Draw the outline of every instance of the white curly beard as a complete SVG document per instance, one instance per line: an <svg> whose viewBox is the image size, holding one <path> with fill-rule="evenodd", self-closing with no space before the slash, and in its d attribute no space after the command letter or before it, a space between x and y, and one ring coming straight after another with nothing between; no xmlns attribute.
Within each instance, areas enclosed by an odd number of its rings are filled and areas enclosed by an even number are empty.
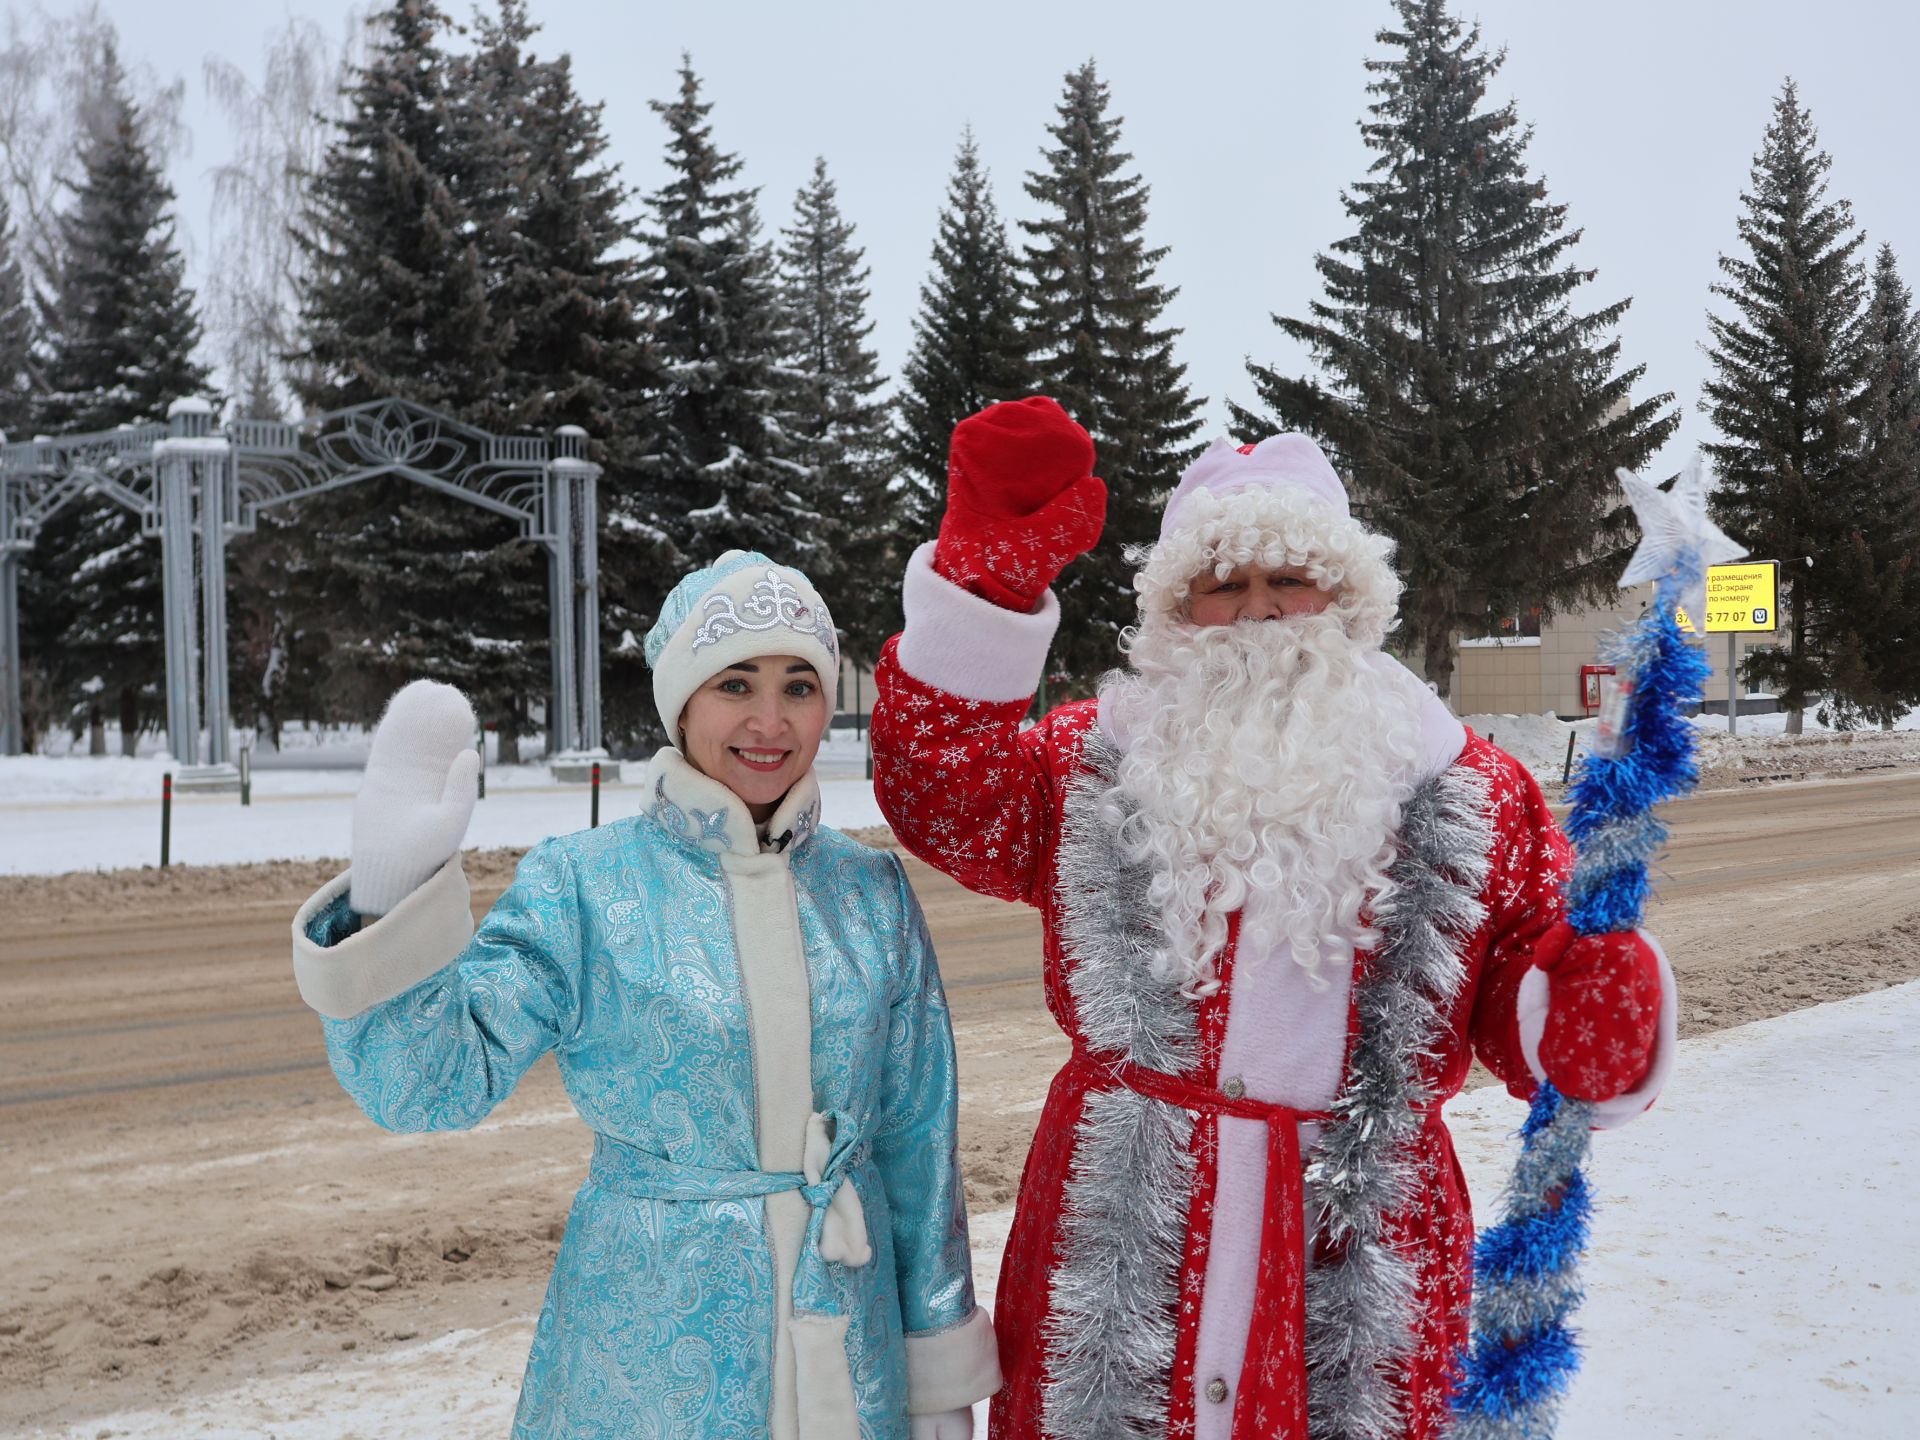
<svg viewBox="0 0 1920 1440"><path fill-rule="evenodd" d="M1131 802L1120 840L1129 855L1153 869L1149 898L1161 914L1165 945L1155 958L1156 972L1191 989L1209 987L1231 916L1256 892L1273 892L1278 902L1254 907L1262 933L1242 933L1238 953L1264 956L1286 942L1295 961L1317 978L1324 958L1346 958L1375 939L1362 923L1362 909L1384 894L1402 809L1413 790L1421 760L1417 702L1377 648L1350 638L1334 613L1202 628L1170 616L1150 616L1126 642L1131 670L1111 672L1101 684L1102 714L1124 752L1111 798Z"/></svg>

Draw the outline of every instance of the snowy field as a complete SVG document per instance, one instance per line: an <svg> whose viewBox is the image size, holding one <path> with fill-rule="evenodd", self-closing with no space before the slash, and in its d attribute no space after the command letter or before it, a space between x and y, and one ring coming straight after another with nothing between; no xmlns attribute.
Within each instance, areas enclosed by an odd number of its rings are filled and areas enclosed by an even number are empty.
<svg viewBox="0 0 1920 1440"><path fill-rule="evenodd" d="M33 756L0 758L0 874L46 874L158 864L162 776L173 766L163 754L137 757ZM290 751L255 764L250 805L242 808L236 793L175 795L171 857L175 864L212 864L347 856L349 849L352 803L365 759L365 739L349 734L326 746ZM486 798L477 804L466 835L466 848L521 846L588 827L592 812L588 785L555 783L544 763L488 766ZM884 824L865 774L865 742L850 731L836 731L819 761L825 823L844 829ZM647 799L639 782L645 762L629 762L625 781L616 762L603 771L600 817L603 824L638 813Z"/></svg>
<svg viewBox="0 0 1920 1440"><path fill-rule="evenodd" d="M1599 1137L1590 1173L1601 1196L1582 1318L1588 1358L1558 1432L1560 1440L1810 1440L1905 1440L1920 1433L1920 1248L1910 1242L1913 1170L1920 1162L1920 1111L1909 1102L1920 1085L1920 982L1689 1040L1663 1104L1631 1128ZM48 1440L253 1440L376 1440L506 1433L534 1318L523 1315L484 1330L462 1332L324 1370L180 1400L161 1410L101 1415L64 1430L34 1432ZM1448 1113L1483 1224L1512 1161L1518 1105L1492 1087L1455 1102ZM999 1212L974 1219L976 1277L990 1296L1008 1216Z"/></svg>

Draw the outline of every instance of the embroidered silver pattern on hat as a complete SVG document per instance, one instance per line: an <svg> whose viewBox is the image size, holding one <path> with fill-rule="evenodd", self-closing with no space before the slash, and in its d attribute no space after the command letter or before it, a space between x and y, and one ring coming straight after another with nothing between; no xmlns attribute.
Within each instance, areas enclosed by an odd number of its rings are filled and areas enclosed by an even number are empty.
<svg viewBox="0 0 1920 1440"><path fill-rule="evenodd" d="M781 577L777 569L768 568L738 607L732 596L721 591L709 595L702 604L705 615L690 645L695 652L734 633L787 629L822 642L838 663L837 637L824 605L809 605L791 583Z"/></svg>

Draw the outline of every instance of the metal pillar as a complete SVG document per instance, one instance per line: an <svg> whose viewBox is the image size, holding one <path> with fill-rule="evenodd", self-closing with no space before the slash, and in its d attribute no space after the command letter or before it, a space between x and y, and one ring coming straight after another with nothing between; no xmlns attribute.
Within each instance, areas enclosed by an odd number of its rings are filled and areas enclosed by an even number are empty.
<svg viewBox="0 0 1920 1440"><path fill-rule="evenodd" d="M602 752L600 669L597 466L586 459L587 432L575 425L556 429L552 457L545 465L545 533L549 556L552 680L548 734L550 755L594 754Z"/></svg>
<svg viewBox="0 0 1920 1440"><path fill-rule="evenodd" d="M579 749L577 714L574 586L573 487L570 475L558 464L550 464L547 473L547 518L551 534L550 597L553 643L551 657L553 704L548 720L549 734L557 753L564 754Z"/></svg>
<svg viewBox="0 0 1920 1440"><path fill-rule="evenodd" d="M193 460L189 452L156 443L155 464L161 523L165 650L166 654L168 748L175 761L182 766L197 764L198 740L196 609L194 586Z"/></svg>
<svg viewBox="0 0 1920 1440"><path fill-rule="evenodd" d="M210 454L195 460L199 476L203 629L202 643L204 714L207 736L207 764L230 764L230 730L226 564L229 457Z"/></svg>
<svg viewBox="0 0 1920 1440"><path fill-rule="evenodd" d="M1728 730L1730 735L1738 735L1738 697L1737 674L1738 667L1737 650L1737 633L1729 632L1727 638L1728 706Z"/></svg>
<svg viewBox="0 0 1920 1440"><path fill-rule="evenodd" d="M579 548L576 566L576 583L579 597L575 608L578 630L576 649L581 740L582 747L593 751L602 747L602 731L598 545L597 470L590 467L576 478L577 491L574 509Z"/></svg>
<svg viewBox="0 0 1920 1440"><path fill-rule="evenodd" d="M25 736L22 700L19 631L18 577L20 554L14 547L15 482L11 476L0 472L0 754L13 756L23 753Z"/></svg>

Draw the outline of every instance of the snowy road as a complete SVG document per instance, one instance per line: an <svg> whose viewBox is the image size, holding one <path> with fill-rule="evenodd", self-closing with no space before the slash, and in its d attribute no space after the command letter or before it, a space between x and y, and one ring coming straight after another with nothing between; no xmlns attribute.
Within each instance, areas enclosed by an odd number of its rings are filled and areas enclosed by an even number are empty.
<svg viewBox="0 0 1920 1440"><path fill-rule="evenodd" d="M1583 1320L1589 1357L1559 1432L1561 1440L1811 1440L1904 1440L1920 1431L1920 1249L1909 1242L1913 1167L1920 1162L1920 1110L1909 1102L1920 1085L1920 982L1688 1041L1665 1103L1636 1127L1600 1138L1592 1170L1601 1198ZM164 1409L99 1415L65 1428L31 1433L68 1440L174 1440L276 1436L280 1440L469 1436L506 1432L532 1319L521 1316L316 1372L182 1398ZM1488 1215L1511 1160L1516 1105L1494 1089L1481 1089L1450 1107L1450 1118L1481 1216ZM1003 1212L976 1218L976 1268L987 1287L1007 1220Z"/></svg>

